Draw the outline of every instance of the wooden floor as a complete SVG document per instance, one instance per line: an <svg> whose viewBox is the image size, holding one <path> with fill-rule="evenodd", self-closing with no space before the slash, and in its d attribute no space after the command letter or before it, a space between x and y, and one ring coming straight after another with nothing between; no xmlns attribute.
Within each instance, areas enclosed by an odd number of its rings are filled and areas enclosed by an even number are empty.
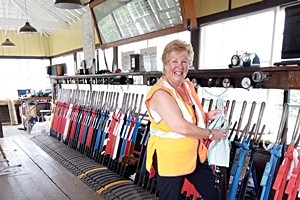
<svg viewBox="0 0 300 200"><path fill-rule="evenodd" d="M0 144L2 147L8 161L4 160L3 155L0 155L0 199L3 200L97 200L103 200L103 198L97 194L89 187L70 172L31 141L30 138L34 135L28 135L24 130L18 130L16 126L3 126L4 137L0 139Z"/></svg>

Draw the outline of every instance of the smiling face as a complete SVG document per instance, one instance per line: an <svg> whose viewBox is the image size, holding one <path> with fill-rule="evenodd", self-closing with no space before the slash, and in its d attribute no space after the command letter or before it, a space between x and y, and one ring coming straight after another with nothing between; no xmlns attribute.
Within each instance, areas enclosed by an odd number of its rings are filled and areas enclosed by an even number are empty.
<svg viewBox="0 0 300 200"><path fill-rule="evenodd" d="M192 46L184 41L178 40L174 40L169 43L168 43L164 49L162 56L162 61L164 65L163 69L165 77L166 77L173 87L180 86L183 82L187 75L190 64L193 62L193 56L194 54Z"/></svg>
<svg viewBox="0 0 300 200"><path fill-rule="evenodd" d="M187 75L189 67L188 55L187 51L174 51L169 54L169 59L165 65L165 73L164 73L169 82L174 86L180 86L183 82L185 79Z"/></svg>

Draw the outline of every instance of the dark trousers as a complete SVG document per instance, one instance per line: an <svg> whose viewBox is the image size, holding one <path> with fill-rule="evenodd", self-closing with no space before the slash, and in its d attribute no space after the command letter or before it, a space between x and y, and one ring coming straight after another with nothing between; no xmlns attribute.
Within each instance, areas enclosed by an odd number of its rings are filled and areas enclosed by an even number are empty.
<svg viewBox="0 0 300 200"><path fill-rule="evenodd" d="M201 163L198 161L196 168L192 173L187 175L174 177L161 177L157 172L157 185L159 193L159 200L180 200L181 191L185 178L194 185L195 189L199 192L204 200L220 200L219 194L219 190L216 183L216 176L214 172L208 164L207 162Z"/></svg>

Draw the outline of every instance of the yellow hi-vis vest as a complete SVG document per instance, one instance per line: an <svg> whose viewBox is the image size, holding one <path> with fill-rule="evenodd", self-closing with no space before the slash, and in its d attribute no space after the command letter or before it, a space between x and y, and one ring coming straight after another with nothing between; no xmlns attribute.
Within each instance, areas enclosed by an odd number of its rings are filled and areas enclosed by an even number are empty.
<svg viewBox="0 0 300 200"><path fill-rule="evenodd" d="M160 176L174 176L185 175L193 172L196 166L196 163L198 156L201 162L205 161L207 157L207 149L202 141L203 140L190 138L178 133L176 133L168 127L164 120L161 119L158 113L151 109L149 105L152 95L158 90L163 90L169 93L174 98L182 112L184 119L197 125L202 128L204 128L206 120L206 116L204 112L196 92L192 83L186 80L184 86L190 97L195 107L196 112L195 114L193 108L183 101L181 97L171 85L167 81L165 77L162 77L150 90L147 95L145 103L148 110L151 123L150 130L150 136L147 147L146 164L147 171L150 171L152 164L154 151L156 151L157 157L157 169ZM197 116L197 121L195 116L195 115Z"/></svg>

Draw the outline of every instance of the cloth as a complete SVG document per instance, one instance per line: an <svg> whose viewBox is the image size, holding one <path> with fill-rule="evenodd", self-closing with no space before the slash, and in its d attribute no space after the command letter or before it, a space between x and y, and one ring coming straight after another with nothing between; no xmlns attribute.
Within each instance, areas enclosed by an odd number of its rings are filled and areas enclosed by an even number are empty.
<svg viewBox="0 0 300 200"><path fill-rule="evenodd" d="M208 161L209 165L214 165L224 167L229 167L230 155L230 145L229 141L228 134L227 134L226 138L219 141L213 140L210 144L208 150ZM223 110L222 111L216 119L209 125L208 129L228 130L229 126L224 113L224 104L222 99L218 99L217 102L217 109Z"/></svg>
<svg viewBox="0 0 300 200"><path fill-rule="evenodd" d="M292 175L292 170L297 166L298 162L298 153L297 149L294 149L293 154L293 159L291 163L290 168L289 170L287 179L290 179L291 173ZM285 158L284 161L282 162L285 162Z"/></svg>

